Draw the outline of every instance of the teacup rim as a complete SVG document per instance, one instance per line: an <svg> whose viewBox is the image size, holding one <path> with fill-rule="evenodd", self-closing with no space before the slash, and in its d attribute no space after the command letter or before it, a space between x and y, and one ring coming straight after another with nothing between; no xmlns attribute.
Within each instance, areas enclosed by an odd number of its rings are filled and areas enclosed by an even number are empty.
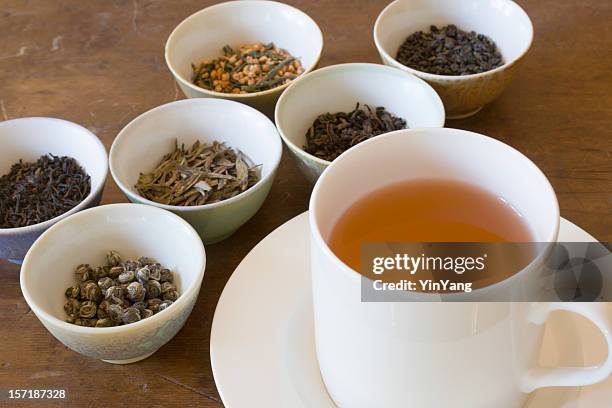
<svg viewBox="0 0 612 408"><path fill-rule="evenodd" d="M79 212L71 217L61 220L43 233L33 244L23 260L20 273L20 286L22 294L28 305L40 320L48 322L61 329L82 334L115 334L128 332L149 325L161 324L169 315L167 311L176 309L174 305L183 305L191 299L193 292L198 292L204 276L207 258L204 246L198 234L190 224L179 216L169 211L143 204L127 203L114 203L87 209ZM168 217L187 228L192 239L201 244L197 247L202 251L194 256L198 261L198 272L192 284L180 294L178 298L172 305L148 318L130 324L110 327L91 327L79 326L64 321L49 313L39 306L29 290L27 272L31 259L39 246L56 230L62 228L66 224L78 222L84 217L91 217L102 216L96 213L118 210L122 208L134 211L149 211L157 216L163 216Z"/></svg>
<svg viewBox="0 0 612 408"><path fill-rule="evenodd" d="M515 7L522 13L529 25L529 40L524 49L518 56L509 61L505 61L502 65L491 70L474 74L462 75L443 75L430 73L416 69L400 63L396 58L392 57L380 43L378 30L381 24L381 20L386 13L397 4L408 0L394 0L385 7L378 15L374 25L372 34L376 48L382 54L397 68L404 70L427 80L436 82L443 81L453 81L476 79L481 78L504 71L511 67L523 59L533 44L534 38L534 28L531 19L524 9L518 4L511 0L501 0L511 7Z"/></svg>
<svg viewBox="0 0 612 408"><path fill-rule="evenodd" d="M329 166L323 172L314 186L310 199L308 212L311 235L315 243L343 274L351 279L361 279L365 277L347 265L333 252L323 237L321 233L317 219L317 208L315 202L322 185L334 167L334 163L338 162L345 156L355 153L373 143L382 143L381 139L396 137L400 134L426 131L441 132L455 132L466 136L479 138L503 146L521 159L531 168L542 175L546 183L548 191L554 199L555 223L549 236L545 239L539 241L547 244L547 248L541 251L526 267L509 277L497 283L473 290L470 295L480 294L498 287L503 284L515 279L543 257L549 246L558 241L558 237L560 226L560 209L556 194L549 180L539 167L530 159L517 149L492 137L475 132L454 128L422 128L418 129L403 129L387 133L365 141L344 152ZM440 294L419 293L411 295L420 298L439 298ZM445 298L453 298L464 296L466 294L448 294Z"/></svg>

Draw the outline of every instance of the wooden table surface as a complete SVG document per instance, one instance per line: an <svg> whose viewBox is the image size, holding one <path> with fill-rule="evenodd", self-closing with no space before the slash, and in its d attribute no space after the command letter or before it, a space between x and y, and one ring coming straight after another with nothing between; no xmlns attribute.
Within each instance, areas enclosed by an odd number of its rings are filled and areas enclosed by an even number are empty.
<svg viewBox="0 0 612 408"><path fill-rule="evenodd" d="M108 149L119 130L137 115L156 106L183 97L165 65L163 53L166 37L181 20L214 1L160 0L0 0L0 120L29 116L59 117L82 124L98 135ZM447 122L447 126L468 129L496 137L525 153L548 175L557 192L563 216L580 225L601 241L612 241L612 143L610 127L612 118L612 59L608 58L612 43L609 27L612 16L612 3L598 0L520 0L535 25L535 42L514 84L498 99L473 118ZM229 240L207 248L208 263L200 298L188 322L178 335L149 359L132 365L116 366L87 358L65 348L42 327L20 294L18 268L0 260L0 388L66 388L71 406L106 406L123 403L132 406L185 406L218 407L223 406L215 387L209 359L209 334L216 303L234 268L256 243L284 222L306 210L311 188L286 151L273 188L261 211ZM290 0L292 4L311 15L319 24L326 40L321 65L349 62L379 62L371 34L375 19L388 0ZM127 201L109 176L102 202L107 203ZM31 405L53 405L48 400Z"/></svg>

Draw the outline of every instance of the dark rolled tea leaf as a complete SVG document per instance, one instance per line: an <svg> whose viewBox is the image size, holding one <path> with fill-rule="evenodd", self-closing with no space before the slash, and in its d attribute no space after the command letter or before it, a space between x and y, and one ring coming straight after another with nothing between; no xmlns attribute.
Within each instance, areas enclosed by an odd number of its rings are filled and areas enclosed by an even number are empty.
<svg viewBox="0 0 612 408"><path fill-rule="evenodd" d="M67 212L76 206L87 197L91 189L91 179L73 157L61 156L55 156L50 154L42 156L34 163L21 160L13 165L8 173L0 177L0 228L14 228L32 225L49 220Z"/></svg>
<svg viewBox="0 0 612 408"><path fill-rule="evenodd" d="M372 137L395 130L404 129L408 126L405 120L390 113L383 107L372 108L366 104L364 108L360 108L360 103L357 103L356 108L350 112L325 113L318 116L306 135L305 151L327 161L332 161L349 148Z"/></svg>
<svg viewBox="0 0 612 408"><path fill-rule="evenodd" d="M115 321L114 323L113 319L107 318L101 318L96 321L95 327L110 327L115 326Z"/></svg>
<svg viewBox="0 0 612 408"><path fill-rule="evenodd" d="M143 301L138 301L134 303L133 302L132 307L138 309L142 316L143 311L146 309L146 303Z"/></svg>
<svg viewBox="0 0 612 408"><path fill-rule="evenodd" d="M488 71L503 65L503 59L495 43L485 35L461 30L454 25L450 25L439 28L432 24L429 32L419 31L410 35L400 47L396 58L401 64L417 70L433 74L454 76L474 74Z"/></svg>
<svg viewBox="0 0 612 408"><path fill-rule="evenodd" d="M122 317L123 313L123 309L121 306L113 304L109 304L107 309L109 317L115 322L121 322Z"/></svg>
<svg viewBox="0 0 612 408"><path fill-rule="evenodd" d="M159 307L162 302L162 300L158 298L147 299L147 308L151 310L155 313L156 313L159 311Z"/></svg>
<svg viewBox="0 0 612 408"><path fill-rule="evenodd" d="M122 316L122 320L124 324L128 324L136 322L142 319L139 310L133 307L129 307L125 309L124 310Z"/></svg>
<svg viewBox="0 0 612 408"><path fill-rule="evenodd" d="M89 300L82 303L80 308L79 311L79 316L83 318L91 318L95 316L97 312L97 304L93 301L89 301Z"/></svg>
<svg viewBox="0 0 612 408"><path fill-rule="evenodd" d="M134 302L138 302L143 301L145 297L146 291L144 287L141 283L137 282L133 282L128 285L127 290L130 301Z"/></svg>
<svg viewBox="0 0 612 408"><path fill-rule="evenodd" d="M162 293L162 289L160 283L157 281L153 280L149 280L147 283L146 288L146 295L148 299L160 297Z"/></svg>
<svg viewBox="0 0 612 408"><path fill-rule="evenodd" d="M165 300L159 304L159 312L160 312L164 310L171 306L173 302L172 300Z"/></svg>

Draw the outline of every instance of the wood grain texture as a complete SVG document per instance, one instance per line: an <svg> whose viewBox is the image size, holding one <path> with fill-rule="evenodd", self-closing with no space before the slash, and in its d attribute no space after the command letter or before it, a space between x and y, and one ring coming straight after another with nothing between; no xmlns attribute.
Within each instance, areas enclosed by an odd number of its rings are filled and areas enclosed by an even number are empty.
<svg viewBox="0 0 612 408"><path fill-rule="evenodd" d="M0 5L0 120L28 116L56 116L87 126L103 140L108 149L120 129L138 114L156 106L183 97L165 66L162 49L170 32L182 19L214 1L95 0L1 0ZM535 42L515 83L497 100L471 119L447 122L447 126L468 129L493 136L523 151L548 175L558 194L563 216L582 226L602 241L612 241L612 143L610 127L612 116L612 60L608 57L612 44L609 27L612 16L612 3L596 0L521 0L535 25ZM208 247L208 266L199 300L183 331L152 357L134 365L116 366L92 360L68 350L45 330L24 302L19 289L19 269L0 260L0 388L65 388L72 406L104 406L126 404L133 406L181 406L222 407L209 363L209 334L215 306L224 286L235 267L257 242L284 222L307 209L310 187L289 156L285 154L270 196L258 215L227 241ZM321 66L345 62L379 62L371 34L375 18L388 1L350 0L290 0L292 4L307 12L319 23L326 39ZM103 203L126 201L109 176ZM53 406L47 401L36 406Z"/></svg>

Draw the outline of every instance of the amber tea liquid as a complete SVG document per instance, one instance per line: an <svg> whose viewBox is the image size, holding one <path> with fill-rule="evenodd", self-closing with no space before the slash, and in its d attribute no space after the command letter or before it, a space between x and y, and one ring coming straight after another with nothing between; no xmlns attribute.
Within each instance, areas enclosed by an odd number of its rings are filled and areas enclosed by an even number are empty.
<svg viewBox="0 0 612 408"><path fill-rule="evenodd" d="M417 180L397 183L380 189L353 204L340 218L333 229L329 241L330 248L342 261L356 271L360 271L361 255L361 243L366 242L532 242L532 234L520 215L513 207L501 198L481 188L467 183L447 180Z"/></svg>

